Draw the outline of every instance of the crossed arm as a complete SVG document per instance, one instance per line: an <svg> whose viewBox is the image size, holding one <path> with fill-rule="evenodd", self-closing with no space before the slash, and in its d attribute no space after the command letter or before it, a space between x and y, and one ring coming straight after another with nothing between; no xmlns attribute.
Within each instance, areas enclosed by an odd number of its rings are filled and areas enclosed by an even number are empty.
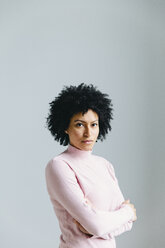
<svg viewBox="0 0 165 248"><path fill-rule="evenodd" d="M73 220L73 221L78 227L80 231L86 234L91 237L94 236L88 232L79 222L74 219ZM135 210L134 205L129 203L129 200L127 200L122 203L124 204L129 204L132 208L134 212L135 215L134 216L133 222L136 221L137 217L136 216L136 208ZM88 203L91 205L92 205L89 201L88 199ZM119 231L118 234L119 236Z"/></svg>
<svg viewBox="0 0 165 248"><path fill-rule="evenodd" d="M79 224L78 224L82 231L94 236L91 238L95 238L99 237L105 239L110 239L114 236L116 236L132 228L132 222L134 215L131 207L126 204L123 204L120 209L113 211L102 211L95 208L95 207L88 204L87 203L83 193L78 183L76 178L75 173L68 163L60 159L52 159L46 168L46 179L48 192L51 198L52 199L56 199L70 214Z"/></svg>

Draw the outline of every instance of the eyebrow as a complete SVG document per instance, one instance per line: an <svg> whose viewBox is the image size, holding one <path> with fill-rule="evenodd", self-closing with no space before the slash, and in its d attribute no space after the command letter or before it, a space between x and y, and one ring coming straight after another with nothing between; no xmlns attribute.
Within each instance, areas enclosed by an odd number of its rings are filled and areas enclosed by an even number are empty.
<svg viewBox="0 0 165 248"><path fill-rule="evenodd" d="M86 123L85 121L77 119L78 120L74 120L74 122L80 121ZM99 120L94 120L96 121L92 121L91 123L97 121Z"/></svg>

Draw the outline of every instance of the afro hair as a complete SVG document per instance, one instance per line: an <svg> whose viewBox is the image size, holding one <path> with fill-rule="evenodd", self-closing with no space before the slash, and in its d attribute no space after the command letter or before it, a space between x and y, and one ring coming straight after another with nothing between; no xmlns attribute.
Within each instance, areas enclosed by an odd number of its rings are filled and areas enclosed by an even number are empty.
<svg viewBox="0 0 165 248"><path fill-rule="evenodd" d="M56 141L60 142L60 144L65 146L69 144L69 138L65 131L68 127L72 116L80 112L84 115L89 109L91 109L98 114L99 120L99 134L97 139L103 141L105 138L108 131L111 131L111 127L110 122L113 117L113 110L112 106L111 99L108 98L108 94L101 93L98 89L91 84L87 85L82 83L77 86L64 86L63 90L59 94L53 101L49 103L50 107L48 116L46 119L47 128L51 133Z"/></svg>

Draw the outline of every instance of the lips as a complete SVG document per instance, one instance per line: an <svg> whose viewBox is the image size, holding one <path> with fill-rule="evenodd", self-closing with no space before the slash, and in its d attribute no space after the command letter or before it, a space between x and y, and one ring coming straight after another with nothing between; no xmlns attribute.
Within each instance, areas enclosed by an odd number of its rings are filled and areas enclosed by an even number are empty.
<svg viewBox="0 0 165 248"><path fill-rule="evenodd" d="M90 143L94 141L92 140L84 140L86 141L81 141L85 143Z"/></svg>

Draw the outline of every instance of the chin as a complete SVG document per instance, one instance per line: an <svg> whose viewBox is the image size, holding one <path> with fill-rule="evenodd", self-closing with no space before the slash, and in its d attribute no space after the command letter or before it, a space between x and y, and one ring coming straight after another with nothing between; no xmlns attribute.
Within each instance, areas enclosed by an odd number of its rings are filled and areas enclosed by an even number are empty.
<svg viewBox="0 0 165 248"><path fill-rule="evenodd" d="M91 144L87 144L83 143L82 142L81 147L83 147L83 149L86 148L86 150L91 150L93 148L94 144L93 141Z"/></svg>

